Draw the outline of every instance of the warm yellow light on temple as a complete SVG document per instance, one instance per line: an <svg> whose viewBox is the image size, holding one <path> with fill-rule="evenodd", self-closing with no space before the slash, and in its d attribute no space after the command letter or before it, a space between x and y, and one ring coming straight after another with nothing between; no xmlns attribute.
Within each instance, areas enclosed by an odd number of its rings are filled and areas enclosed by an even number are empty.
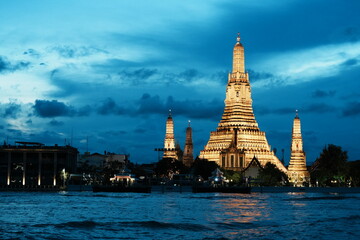
<svg viewBox="0 0 360 240"><path fill-rule="evenodd" d="M169 158L178 159L177 152L175 148L174 128L174 123L172 117L171 110L169 110L169 114L166 123L166 131L164 143L164 153L163 157L165 158Z"/></svg>
<svg viewBox="0 0 360 240"><path fill-rule="evenodd" d="M303 150L303 144L301 132L301 124L300 119L298 115L298 111L296 109L296 115L294 119L292 134L291 154L290 161L288 169L288 173L289 181L295 186L303 186L304 182L309 182L310 175L306 167L306 160L305 153Z"/></svg>
<svg viewBox="0 0 360 240"><path fill-rule="evenodd" d="M240 36L238 35L236 43L233 50L233 69L228 78L228 82L226 90L225 107L223 115L216 131L211 132L209 140L204 149L200 153L200 157L215 162L224 168L238 171L243 170L252 161L254 155L263 166L268 162L275 164L282 172L287 172L287 170L271 149L268 143L264 132L260 131L253 112L250 83L248 73L245 72L245 67L244 48L240 41Z"/></svg>

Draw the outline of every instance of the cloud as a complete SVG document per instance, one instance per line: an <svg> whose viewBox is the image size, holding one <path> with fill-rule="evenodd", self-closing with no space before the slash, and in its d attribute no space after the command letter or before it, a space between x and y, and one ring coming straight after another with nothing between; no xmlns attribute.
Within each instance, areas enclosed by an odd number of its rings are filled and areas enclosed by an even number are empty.
<svg viewBox="0 0 360 240"><path fill-rule="evenodd" d="M224 106L222 101L215 99L206 102L202 100L175 100L171 95L165 100L161 100L158 95L152 96L149 94L145 93L138 102L139 106L135 114L147 115L148 114L162 114L167 113L170 108L174 114L179 115L185 116L189 118L206 119L210 118L217 119L221 114L223 110Z"/></svg>
<svg viewBox="0 0 360 240"><path fill-rule="evenodd" d="M48 101L50 100L36 100L34 105L33 107L35 115L45 118L53 117L66 116L74 116L75 112L74 108L71 106L69 106L62 102L60 102L56 100Z"/></svg>
<svg viewBox="0 0 360 240"><path fill-rule="evenodd" d="M334 90L325 91L321 90L317 90L313 92L312 95L313 98L318 98L333 97L336 93L336 91Z"/></svg>
<svg viewBox="0 0 360 240"><path fill-rule="evenodd" d="M336 108L332 105L327 104L323 103L313 103L315 104L311 104L300 110L303 112L310 113L323 113L332 112L336 111Z"/></svg>
<svg viewBox="0 0 360 240"><path fill-rule="evenodd" d="M292 114L294 113L296 109L290 107L272 108L261 106L257 106L255 109L255 114L258 115L276 114L281 115L288 114ZM320 113L333 112L337 110L336 108L331 105L326 104L322 103L315 103L303 107L299 109L302 113Z"/></svg>
<svg viewBox="0 0 360 240"><path fill-rule="evenodd" d="M64 125L64 122L55 120L54 118L53 120L51 120L48 124L51 126L60 126Z"/></svg>
<svg viewBox="0 0 360 240"><path fill-rule="evenodd" d="M0 57L0 74L3 73L12 72L28 68L30 64L30 62L22 61L18 61L14 63L9 62L5 57L1 56Z"/></svg>
<svg viewBox="0 0 360 240"><path fill-rule="evenodd" d="M163 101L161 101L159 96L158 95L154 96L149 95L151 94L146 93L145 94L144 93L138 102L137 102L139 105L137 112L139 114L145 115L148 114L163 114L167 112L168 110L165 105Z"/></svg>
<svg viewBox="0 0 360 240"><path fill-rule="evenodd" d="M341 65L346 67L347 66L354 66L358 64L359 60L355 58L351 58L353 59L349 59L343 62Z"/></svg>
<svg viewBox="0 0 360 240"><path fill-rule="evenodd" d="M23 131L22 131L18 129L13 128L10 126L9 125L6 129L7 133L9 133L14 139L14 137L17 138L22 138L24 135Z"/></svg>
<svg viewBox="0 0 360 240"><path fill-rule="evenodd" d="M41 55L39 52L33 49L29 49L22 54L27 55L35 58L39 58Z"/></svg>
<svg viewBox="0 0 360 240"><path fill-rule="evenodd" d="M255 113L255 115L259 115L276 114L282 115L285 114L293 113L295 112L294 108L286 107L272 109L267 107L261 106L257 106L254 111Z"/></svg>
<svg viewBox="0 0 360 240"><path fill-rule="evenodd" d="M139 134L143 134L147 132L149 130L142 128L136 128L134 131L134 133Z"/></svg>
<svg viewBox="0 0 360 240"><path fill-rule="evenodd" d="M344 36L350 41L355 42L360 40L360 28L355 26L350 26L346 28L343 31Z"/></svg>
<svg viewBox="0 0 360 240"><path fill-rule="evenodd" d="M249 80L250 78L251 82L255 82L261 80L270 79L274 78L274 75L272 73L266 72L258 72L251 69L247 69L249 76Z"/></svg>
<svg viewBox="0 0 360 240"><path fill-rule="evenodd" d="M97 135L101 138L106 139L110 139L108 138L112 139L120 137L125 135L129 132L121 130L116 131L114 130L113 130L111 131L107 131L101 132Z"/></svg>
<svg viewBox="0 0 360 240"><path fill-rule="evenodd" d="M157 70L156 69L152 69L140 68L142 69L128 70L123 70L118 73L118 74L120 78L124 82L130 82L134 85L138 85L145 81L157 73Z"/></svg>
<svg viewBox="0 0 360 240"><path fill-rule="evenodd" d="M64 144L64 139L66 144L66 137L64 134L54 131L44 130L46 131L41 131L26 135L26 134L23 135L23 139L27 141L34 141L42 143L49 145L56 144Z"/></svg>
<svg viewBox="0 0 360 240"><path fill-rule="evenodd" d="M302 49L293 51L274 53L257 64L256 69L261 69L265 72L271 72L278 78L282 79L285 85L289 85L298 84L304 82L312 81L327 77L336 76L344 70L352 69L360 65L360 41L358 42L350 42L327 45L322 45L306 49ZM272 78L266 78L259 81L257 81L254 86L259 87L267 85L274 79Z"/></svg>
<svg viewBox="0 0 360 240"><path fill-rule="evenodd" d="M199 76L199 74L198 70L194 69L189 69L185 70L186 71L180 73L179 76L181 78L188 82L190 82L194 79Z"/></svg>
<svg viewBox="0 0 360 240"><path fill-rule="evenodd" d="M107 54L108 52L104 50L98 48L85 46L80 46L82 47L67 45L62 45L64 46L59 46L53 47L52 51L53 50L59 54L59 56L63 57L64 58L77 58L84 57L96 54L103 53Z"/></svg>
<svg viewBox="0 0 360 240"><path fill-rule="evenodd" d="M123 114L127 112L126 109L119 106L117 104L112 98L108 98L102 102L101 107L100 105L97 109L97 113L101 115L119 115Z"/></svg>
<svg viewBox="0 0 360 240"><path fill-rule="evenodd" d="M53 85L57 87L57 90L49 91L48 95L55 98L62 97L66 97L71 96L79 92L83 92L86 91L87 84L83 84L69 79L69 76L66 76L64 72L59 69L56 69L50 72L50 80Z"/></svg>
<svg viewBox="0 0 360 240"><path fill-rule="evenodd" d="M13 102L9 102L11 103L3 104L4 108L3 112L2 117L7 118L16 118L21 111L22 109L20 104Z"/></svg>
<svg viewBox="0 0 360 240"><path fill-rule="evenodd" d="M356 101L352 102L351 102L346 105L342 112L342 115L345 117L355 116L360 115L360 102Z"/></svg>
<svg viewBox="0 0 360 240"><path fill-rule="evenodd" d="M93 108L91 106L87 105L86 106L80 107L78 110L78 116L89 116L90 114L93 110Z"/></svg>

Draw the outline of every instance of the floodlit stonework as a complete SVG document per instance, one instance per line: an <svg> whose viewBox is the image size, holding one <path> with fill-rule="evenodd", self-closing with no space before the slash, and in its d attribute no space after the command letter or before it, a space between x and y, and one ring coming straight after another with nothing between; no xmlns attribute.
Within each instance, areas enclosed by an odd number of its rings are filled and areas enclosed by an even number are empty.
<svg viewBox="0 0 360 240"><path fill-rule="evenodd" d="M189 124L186 130L186 138L184 150L183 155L183 162L185 166L191 167L191 166L193 163L193 151L192 134L192 129L189 120Z"/></svg>
<svg viewBox="0 0 360 240"><path fill-rule="evenodd" d="M275 164L280 170L286 173L287 170L271 149L268 143L264 132L260 131L259 127L254 115L252 105L251 90L248 73L245 71L244 48L240 41L239 35L233 51L233 68L231 73L229 73L226 91L225 106L224 112L221 120L217 127L216 131L211 132L209 141L205 147L200 153L200 157L215 162L224 168L238 171L247 167L255 155L259 162L263 166L268 162Z"/></svg>
<svg viewBox="0 0 360 240"><path fill-rule="evenodd" d="M302 186L304 182L309 182L310 175L306 167L306 158L305 153L303 150L303 144L301 132L301 124L300 119L297 112L293 124L292 136L291 153L290 162L288 168L288 173L289 181L295 186Z"/></svg>
<svg viewBox="0 0 360 240"><path fill-rule="evenodd" d="M171 111L170 109L169 114L166 123L166 131L164 145L164 153L163 158L169 158L178 159L177 151L175 147L174 130L174 124L171 113Z"/></svg>

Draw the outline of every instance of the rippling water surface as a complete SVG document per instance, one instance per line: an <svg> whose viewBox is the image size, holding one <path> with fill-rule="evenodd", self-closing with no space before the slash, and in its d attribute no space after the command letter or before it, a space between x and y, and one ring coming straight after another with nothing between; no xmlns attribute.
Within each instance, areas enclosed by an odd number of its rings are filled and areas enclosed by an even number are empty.
<svg viewBox="0 0 360 240"><path fill-rule="evenodd" d="M209 193L202 194L184 193L153 193L149 194L129 193L103 193L79 192L41 193L22 193L0 192L0 239L182 239L322 239L360 239L360 194L348 194L340 195L317 193L296 194L286 193L273 193L231 194Z"/></svg>

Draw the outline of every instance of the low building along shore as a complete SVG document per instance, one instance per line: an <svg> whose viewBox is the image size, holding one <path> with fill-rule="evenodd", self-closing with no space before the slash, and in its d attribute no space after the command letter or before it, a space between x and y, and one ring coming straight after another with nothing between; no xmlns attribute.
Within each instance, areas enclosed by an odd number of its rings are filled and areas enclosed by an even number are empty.
<svg viewBox="0 0 360 240"><path fill-rule="evenodd" d="M59 187L64 185L66 177L69 173L74 173L76 168L78 153L77 149L68 145L66 146L60 146L56 145L52 146L45 146L44 144L35 142L16 142L15 145L9 145L5 144L0 147L0 186L5 187L11 187L15 188L28 187L34 188L45 187Z"/></svg>

